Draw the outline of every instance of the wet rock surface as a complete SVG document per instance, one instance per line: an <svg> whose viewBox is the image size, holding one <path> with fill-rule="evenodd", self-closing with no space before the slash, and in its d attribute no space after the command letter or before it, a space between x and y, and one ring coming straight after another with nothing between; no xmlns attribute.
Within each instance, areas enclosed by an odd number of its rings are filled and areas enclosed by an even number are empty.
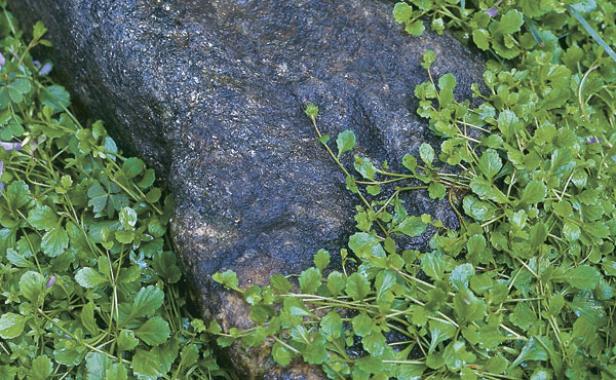
<svg viewBox="0 0 616 380"><path fill-rule="evenodd" d="M435 141L426 124L415 115L414 86L427 78L420 64L422 52L429 48L435 50L439 58L432 71L435 77L451 71L457 76L461 96L468 95L470 83L478 80L482 64L450 37L430 34L415 39L403 34L391 18L391 3L372 0L321 1L229 0L122 0L19 0L11 5L26 25L42 18L56 47L51 52L58 80L68 87L89 117L102 118L123 148L146 159L167 182L178 203L171 234L187 273L200 294L205 317L217 317L225 327L250 325L242 301L211 284L210 274L227 268L237 271L242 284L263 283L272 273L297 273L311 264L312 255L319 247L337 251L353 228L354 197L345 190L344 179L315 138L314 131L302 111L305 102L314 102L321 108L320 127L331 136L347 128L355 130L361 150L374 159L394 162L407 152L415 153L422 141ZM231 360L248 375L272 378L318 378L314 370L299 366L286 372L270 367L266 353L244 353L230 349ZM436 203L417 192L406 201L411 212L429 212L452 226L457 222L446 202ZM408 243L417 247L425 243L425 237Z"/></svg>

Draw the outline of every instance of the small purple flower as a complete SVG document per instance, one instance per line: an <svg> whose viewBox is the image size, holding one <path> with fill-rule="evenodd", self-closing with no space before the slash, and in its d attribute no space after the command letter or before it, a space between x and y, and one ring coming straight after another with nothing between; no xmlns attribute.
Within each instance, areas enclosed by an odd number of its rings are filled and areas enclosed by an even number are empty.
<svg viewBox="0 0 616 380"><path fill-rule="evenodd" d="M8 152L10 151L19 150L22 148L22 144L19 142L6 142L0 141L0 148ZM4 163L1 159L0 162L0 177L3 173L4 169ZM4 185L1 181L0 184L0 191L4 190Z"/></svg>
<svg viewBox="0 0 616 380"><path fill-rule="evenodd" d="M56 276L54 275L52 275L49 279L46 286L47 288L51 288L56 282Z"/></svg>
<svg viewBox="0 0 616 380"><path fill-rule="evenodd" d="M6 62L6 61L3 55L2 54L1 52L0 54L0 70L3 67Z"/></svg>
<svg viewBox="0 0 616 380"><path fill-rule="evenodd" d="M40 68L39 73L40 76L47 76L52 70L53 66L50 62L46 63Z"/></svg>
<svg viewBox="0 0 616 380"><path fill-rule="evenodd" d="M19 142L6 142L0 141L0 148L8 152L11 151L19 150L22 148L22 144Z"/></svg>
<svg viewBox="0 0 616 380"><path fill-rule="evenodd" d="M488 16L492 18L497 16L498 14L498 9L496 7L492 7L490 8L489 8L485 11Z"/></svg>
<svg viewBox="0 0 616 380"><path fill-rule="evenodd" d="M590 144L596 144L600 142L600 139L594 136L591 136L587 138L587 143Z"/></svg>
<svg viewBox="0 0 616 380"><path fill-rule="evenodd" d="M41 62L37 60L33 60L32 63L38 71L38 68L39 70L41 66Z"/></svg>

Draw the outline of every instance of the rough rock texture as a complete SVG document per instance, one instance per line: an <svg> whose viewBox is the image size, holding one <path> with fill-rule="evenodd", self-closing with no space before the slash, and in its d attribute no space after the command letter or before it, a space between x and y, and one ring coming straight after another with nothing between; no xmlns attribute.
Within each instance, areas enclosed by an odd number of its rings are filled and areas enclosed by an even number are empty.
<svg viewBox="0 0 616 380"><path fill-rule="evenodd" d="M392 20L390 2L371 0L224 0L18 0L10 4L26 25L41 18L50 30L57 78L67 86L91 117L102 118L122 147L147 159L167 181L178 201L172 236L187 271L200 293L205 315L220 318L224 326L249 324L241 301L211 284L210 275L217 270L234 269L244 284L262 282L275 272L298 272L310 264L312 255L320 247L332 249L342 246L352 228L353 198L345 189L342 176L315 139L314 131L302 111L305 102L315 102L321 109L320 127L331 135L349 127L357 133L360 146L374 159L397 161L405 152L415 153L421 141L431 140L426 124L415 115L414 86L427 78L419 63L424 50L431 47L439 56L433 75L455 72L464 95L472 81L478 79L481 64L451 38L428 34L419 39L406 36ZM249 358L231 349L231 359L252 376L275 378L319 377L300 367L287 372L270 368L263 352ZM456 224L455 217L445 204L434 205L425 194L416 194L406 204L414 212L431 212L449 224ZM425 238L411 243L422 244Z"/></svg>

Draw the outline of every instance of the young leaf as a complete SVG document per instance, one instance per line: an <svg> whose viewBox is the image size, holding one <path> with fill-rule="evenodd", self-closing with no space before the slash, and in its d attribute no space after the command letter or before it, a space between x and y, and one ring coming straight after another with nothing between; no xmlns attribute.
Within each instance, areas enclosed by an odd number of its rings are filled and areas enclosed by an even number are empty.
<svg viewBox="0 0 616 380"><path fill-rule="evenodd" d="M469 257L478 257L476 258L482 257L487 247L485 239L483 235L476 234L476 235L471 236L468 240L466 244L467 252ZM485 261L479 261L483 263Z"/></svg>
<svg viewBox="0 0 616 380"><path fill-rule="evenodd" d="M428 187L428 193L430 198L433 199L443 199L447 193L447 190L445 186L440 183L436 182L431 182L429 186Z"/></svg>
<svg viewBox="0 0 616 380"><path fill-rule="evenodd" d="M385 297L386 299L386 294L396 285L397 279L395 272L389 270L385 270L378 273L375 280L375 287L376 291L377 303L381 304Z"/></svg>
<svg viewBox="0 0 616 380"><path fill-rule="evenodd" d="M132 351L139 344L139 340L135 336L134 332L131 330L121 330L117 340L118 349L122 351Z"/></svg>
<svg viewBox="0 0 616 380"><path fill-rule="evenodd" d="M431 145L424 143L422 143L419 148L420 156L422 160L426 165L431 166L434 159L435 154L433 149Z"/></svg>
<svg viewBox="0 0 616 380"><path fill-rule="evenodd" d="M355 147L356 143L356 136L352 130L346 130L338 134L336 141L337 146L338 150L338 157L339 157L346 152L351 151Z"/></svg>
<svg viewBox="0 0 616 380"><path fill-rule="evenodd" d="M503 165L500 157L496 151L492 149L487 149L482 155L479 161L479 167L482 173L487 179L491 181L499 172L502 168Z"/></svg>
<svg viewBox="0 0 616 380"><path fill-rule="evenodd" d="M122 304L120 308L120 325L126 325L136 318L149 317L161 307L164 299L164 294L162 290L152 285L139 289L131 304Z"/></svg>
<svg viewBox="0 0 616 380"><path fill-rule="evenodd" d="M41 94L41 103L45 106L50 108L55 113L61 112L65 110L70 104L70 96L68 92L61 86L57 85L50 85L52 86L45 87Z"/></svg>
<svg viewBox="0 0 616 380"><path fill-rule="evenodd" d="M422 221L420 217L415 216L411 216L406 218L400 223L396 229L396 231L402 232L404 234L411 237L415 237L420 235L424 233L427 227L427 225Z"/></svg>
<svg viewBox="0 0 616 380"><path fill-rule="evenodd" d="M495 208L487 202L483 202L472 196L466 196L463 201L463 207L466 214L471 217L480 222L486 221L494 217L495 212Z"/></svg>
<svg viewBox="0 0 616 380"><path fill-rule="evenodd" d="M34 305L38 305L39 298L44 291L45 284L46 282L44 276L37 272L31 271L27 271L20 277L19 284L19 288L20 294Z"/></svg>
<svg viewBox="0 0 616 380"><path fill-rule="evenodd" d="M470 278L474 275L475 271L472 264L467 263L456 266L453 270L450 275L449 280L454 289L460 290L468 287Z"/></svg>
<svg viewBox="0 0 616 380"><path fill-rule="evenodd" d="M94 269L89 267L85 267L77 271L75 275L75 279L79 285L85 288L94 288L99 286L107 282L107 280L104 276Z"/></svg>
<svg viewBox="0 0 616 380"><path fill-rule="evenodd" d="M429 70L430 68L436 60L436 54L434 50L428 49L423 53L422 58L422 66L425 70Z"/></svg>
<svg viewBox="0 0 616 380"><path fill-rule="evenodd" d="M320 325L321 332L328 340L332 340L341 336L343 332L343 323L342 319L338 313L334 311L330 311L329 313L324 316L321 320Z"/></svg>
<svg viewBox="0 0 616 380"><path fill-rule="evenodd" d="M320 337L306 346L302 353L304 360L309 364L318 365L324 363L327 359L327 352L325 344L324 338Z"/></svg>
<svg viewBox="0 0 616 380"><path fill-rule="evenodd" d="M37 21L33 26L32 30L32 34L33 40L38 40L42 38L45 34L47 32L47 28L45 26L42 21Z"/></svg>
<svg viewBox="0 0 616 380"><path fill-rule="evenodd" d="M364 313L361 313L356 316L352 318L352 322L353 330L355 334L361 337L364 337L371 333L374 324L373 320L369 316Z"/></svg>
<svg viewBox="0 0 616 380"><path fill-rule="evenodd" d="M143 172L145 168L144 162L140 159L136 158L127 158L122 165L122 170L127 177L127 178L131 179L137 176Z"/></svg>
<svg viewBox="0 0 616 380"><path fill-rule="evenodd" d="M127 371L125 367L122 363L113 363L107 368L105 380L128 380L128 376Z"/></svg>
<svg viewBox="0 0 616 380"><path fill-rule="evenodd" d="M480 199L485 200L489 200L493 201L497 203L503 204L508 202L507 196L503 193L493 184L487 180L481 177L474 177L471 181L470 186L473 192L478 195Z"/></svg>
<svg viewBox="0 0 616 380"><path fill-rule="evenodd" d="M485 51L489 49L489 47L490 35L488 31L484 29L477 29L473 30L472 35L473 41L478 48Z"/></svg>
<svg viewBox="0 0 616 380"><path fill-rule="evenodd" d="M330 253L324 249L320 249L315 255L313 259L315 265L318 269L322 271L329 265L330 261Z"/></svg>
<svg viewBox="0 0 616 380"><path fill-rule="evenodd" d="M290 281L284 276L280 274L274 274L270 279L270 283L273 289L279 293L283 294L287 293L291 291L293 287Z"/></svg>
<svg viewBox="0 0 616 380"><path fill-rule="evenodd" d="M309 268L304 270L299 277L299 282L300 288L303 293L310 294L316 294L317 290L321 283L321 273L319 269L315 268Z"/></svg>
<svg viewBox="0 0 616 380"><path fill-rule="evenodd" d="M358 272L354 273L348 278L345 289L346 294L350 296L354 300L358 301L362 300L369 294L370 290L370 285L366 277Z"/></svg>
<svg viewBox="0 0 616 380"><path fill-rule="evenodd" d="M26 319L24 316L10 312L8 312L3 314L0 318L0 337L4 339L12 339L17 337L21 335L24 330Z"/></svg>
<svg viewBox="0 0 616 380"><path fill-rule="evenodd" d="M393 12L394 20L398 23L403 24L401 23L406 23L412 16L412 9L407 3L403 2L399 2L394 5Z"/></svg>
<svg viewBox="0 0 616 380"><path fill-rule="evenodd" d="M213 280L226 287L232 289L238 289L239 283L236 273L230 270L224 272L220 272L216 273L212 276Z"/></svg>
<svg viewBox="0 0 616 380"><path fill-rule="evenodd" d="M40 355L35 358L32 362L32 367L30 373L30 379L35 380L44 380L49 378L52 373L53 369L53 365L50 359L45 355Z"/></svg>
<svg viewBox="0 0 616 380"><path fill-rule="evenodd" d="M11 208L16 209L20 208L24 206L29 203L32 199L29 187L24 181L18 180L20 181L15 181L9 184L4 194L6 198L7 202Z"/></svg>
<svg viewBox="0 0 616 380"><path fill-rule="evenodd" d="M49 207L45 205L37 205L28 213L28 217L27 219L30 224L33 227L40 230L50 230L56 226L58 219L56 213Z"/></svg>
<svg viewBox="0 0 616 380"><path fill-rule="evenodd" d="M90 302L88 304L84 305L81 311L80 315L80 319L82 324L86 329L88 331L94 336L100 332L100 329L96 321L95 314L94 316L95 307L94 303Z"/></svg>
<svg viewBox="0 0 616 380"><path fill-rule="evenodd" d="M534 204L542 202L545 198L547 190L546 186L542 182L538 181L532 181L527 184L522 193L521 200L520 198L521 203L528 204Z"/></svg>
<svg viewBox="0 0 616 380"><path fill-rule="evenodd" d="M362 338L362 345L365 350L373 357L378 357L382 355L385 350L386 340L382 333L377 331L373 331L366 336Z"/></svg>
<svg viewBox="0 0 616 380"><path fill-rule="evenodd" d="M354 167L362 176L363 178L371 180L374 179L377 171L377 169L374 165L371 160L365 157L359 156L355 156Z"/></svg>
<svg viewBox="0 0 616 380"><path fill-rule="evenodd" d="M456 79L451 73L447 73L439 78L438 82L439 90L439 96L438 94L439 101L440 106L446 106L450 104L454 101L454 90L457 84Z"/></svg>
<svg viewBox="0 0 616 380"><path fill-rule="evenodd" d="M162 363L158 351L146 351L142 349L137 349L132 359L131 363L131 367L136 375L140 377L153 378L157 378L161 376L161 372L160 367Z"/></svg>
<svg viewBox="0 0 616 380"><path fill-rule="evenodd" d="M506 34L511 34L519 31L524 22L523 14L515 9L509 9L501 18L498 24L498 29L501 33Z"/></svg>
<svg viewBox="0 0 616 380"><path fill-rule="evenodd" d="M576 224L568 222L564 222L562 230L562 235L569 241L573 242L579 240L581 235L581 231L580 229Z"/></svg>
<svg viewBox="0 0 616 380"><path fill-rule="evenodd" d="M121 223L122 223L123 228L128 230L129 229L133 228L136 224L137 220L137 214L135 210L129 207L125 207L123 208L122 208L119 214L119 218Z"/></svg>
<svg viewBox="0 0 616 380"><path fill-rule="evenodd" d="M170 334L170 329L168 323L163 319L159 315L149 319L140 327L134 332L136 336L142 340L147 344L151 346L155 346L159 345L163 343L169 338Z"/></svg>
<svg viewBox="0 0 616 380"><path fill-rule="evenodd" d="M69 242L69 238L67 233L65 229L59 226L56 226L45 233L41 242L41 246L43 253L50 257L56 257L60 255L68 248Z"/></svg>
<svg viewBox="0 0 616 380"><path fill-rule="evenodd" d="M94 214L100 213L106 207L109 196L108 192L102 187L100 183L96 182L88 189L87 193L88 199L89 197L88 206L92 206Z"/></svg>
<svg viewBox="0 0 616 380"><path fill-rule="evenodd" d="M345 289L346 285L346 278L341 272L334 271L329 274L327 280L327 287L330 292L333 296L337 296ZM615 269L616 271L616 266Z"/></svg>
<svg viewBox="0 0 616 380"><path fill-rule="evenodd" d="M440 280L447 266L442 254L434 252L430 252L423 255L421 259L421 267L424 272L431 278L435 280Z"/></svg>
<svg viewBox="0 0 616 380"><path fill-rule="evenodd" d="M410 171L414 173L417 167L417 161L415 157L408 154L405 154L402 161L404 167L408 169Z"/></svg>
<svg viewBox="0 0 616 380"><path fill-rule="evenodd" d="M599 271L595 268L587 265L581 265L567 272L565 276L565 280L573 287L579 289L594 289L597 284L601 278Z"/></svg>
<svg viewBox="0 0 616 380"><path fill-rule="evenodd" d="M535 313L531 309L526 303L521 302L516 304L512 314L509 317L510 321L515 325L525 331L527 331L536 321Z"/></svg>
<svg viewBox="0 0 616 380"><path fill-rule="evenodd" d="M290 364L293 356L292 352L279 342L275 342L272 348L272 356L275 361L279 365L284 367Z"/></svg>
<svg viewBox="0 0 616 380"><path fill-rule="evenodd" d="M518 365L527 361L544 361L548 359L548 354L536 338L532 337L533 338L529 339L514 362L511 364L511 368L518 366Z"/></svg>
<svg viewBox="0 0 616 380"><path fill-rule="evenodd" d="M405 28L405 31L411 35L415 37L418 37L422 35L425 30L425 27L422 21L423 20L417 20L415 21L407 24Z"/></svg>

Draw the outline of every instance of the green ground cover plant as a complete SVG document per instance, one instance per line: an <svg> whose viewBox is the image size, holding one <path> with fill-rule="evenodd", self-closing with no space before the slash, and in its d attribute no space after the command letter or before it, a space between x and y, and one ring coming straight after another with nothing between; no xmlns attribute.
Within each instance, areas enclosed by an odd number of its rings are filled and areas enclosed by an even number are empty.
<svg viewBox="0 0 616 380"><path fill-rule="evenodd" d="M411 0L395 4L393 17L410 35L421 36L427 22L438 34L447 29L488 55L483 86L473 85L475 105L454 98L456 79L451 73L435 78L430 70L436 53L426 50L422 63L430 79L414 89L420 105L417 111L443 141L438 148L422 143L418 157L406 155L396 170L355 153L352 168L345 167L339 158L352 154L357 140L351 130L330 139L318 122L318 105L308 104L305 111L321 143L346 176L348 190L357 195L356 231L340 253L344 266L338 270L326 271L332 255L322 249L314 257L314 265L297 276L274 276L268 286L240 289L235 274L229 270L214 276L220 283L243 294L250 306L255 328L225 332L213 321L208 328L223 346L237 339L250 348L270 341L273 359L284 367L296 359L322 367L329 378L378 379L611 379L616 377L615 279L616 193L616 57L610 47L616 43L616 4L610 1L499 1ZM461 229L451 231L429 215L409 215L400 196L408 191L427 191L431 199L448 199L459 218ZM437 231L425 252L400 249L399 237L417 237L429 228ZM351 261L358 270L346 270Z"/></svg>
<svg viewBox="0 0 616 380"><path fill-rule="evenodd" d="M70 96L63 88L49 80L50 63L40 64L30 54L35 47L52 45L44 37L46 30L40 22L34 26L31 41L26 43L5 3L0 1L0 147L0 178L2 190L0 197L0 379L95 379L118 380L133 378L205 379L226 376L214 359L203 321L192 318L186 307L187 296L179 291L181 273L165 239L171 207L169 198L163 199L152 169L148 169L140 159L122 156L100 121L84 128L69 110Z"/></svg>

